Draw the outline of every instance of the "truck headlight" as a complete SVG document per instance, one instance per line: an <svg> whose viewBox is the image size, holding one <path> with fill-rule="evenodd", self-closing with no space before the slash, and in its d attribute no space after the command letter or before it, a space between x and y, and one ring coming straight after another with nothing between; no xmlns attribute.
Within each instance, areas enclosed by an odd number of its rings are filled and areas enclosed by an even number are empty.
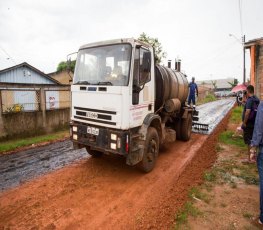
<svg viewBox="0 0 263 230"><path fill-rule="evenodd" d="M115 140L117 140L117 135L115 134L111 134L111 140L117 141Z"/></svg>
<svg viewBox="0 0 263 230"><path fill-rule="evenodd" d="M73 132L77 132L77 126L73 126Z"/></svg>
<svg viewBox="0 0 263 230"><path fill-rule="evenodd" d="M73 134L73 138L74 140L78 140L78 135L77 134Z"/></svg>
<svg viewBox="0 0 263 230"><path fill-rule="evenodd" d="M110 145L111 149L117 150L116 149L116 143L111 143L111 147Z"/></svg>

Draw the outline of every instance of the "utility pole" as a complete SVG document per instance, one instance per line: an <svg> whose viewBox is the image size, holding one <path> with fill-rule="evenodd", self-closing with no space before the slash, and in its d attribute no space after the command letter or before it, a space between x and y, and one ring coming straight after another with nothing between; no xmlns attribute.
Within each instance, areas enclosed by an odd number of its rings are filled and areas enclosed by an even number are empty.
<svg viewBox="0 0 263 230"><path fill-rule="evenodd" d="M246 74L245 59L245 35L243 35L242 38L243 52L243 84L245 84L246 80Z"/></svg>

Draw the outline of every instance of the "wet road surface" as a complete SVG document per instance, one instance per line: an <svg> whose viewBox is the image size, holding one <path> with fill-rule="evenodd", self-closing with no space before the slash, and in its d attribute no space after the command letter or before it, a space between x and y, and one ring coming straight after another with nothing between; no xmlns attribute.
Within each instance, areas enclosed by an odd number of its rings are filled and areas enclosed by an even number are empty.
<svg viewBox="0 0 263 230"><path fill-rule="evenodd" d="M73 150L72 144L70 140L59 142L44 146L11 154L3 155L0 156L0 192L10 188L15 187L26 181L30 180L51 171L56 170L79 160L90 157L90 156L85 149L77 150ZM197 109L199 112L199 122L202 123L209 124L209 134L224 117L227 112L233 107L235 101L231 99L225 99L198 106Z"/></svg>
<svg viewBox="0 0 263 230"><path fill-rule="evenodd" d="M206 134L210 134L221 121L232 107L233 107L235 103L235 99L231 98L227 99L223 99L211 102L197 106L197 110L199 111L199 119L198 123L204 124L208 124L208 131L203 131L193 129L194 132Z"/></svg>
<svg viewBox="0 0 263 230"><path fill-rule="evenodd" d="M61 168L78 160L86 158L90 156L85 149L77 150L73 150L72 144L70 140L54 143L47 146L38 147L33 149L22 151L16 153L4 155L0 155L0 191L17 186L26 181L51 171Z"/></svg>

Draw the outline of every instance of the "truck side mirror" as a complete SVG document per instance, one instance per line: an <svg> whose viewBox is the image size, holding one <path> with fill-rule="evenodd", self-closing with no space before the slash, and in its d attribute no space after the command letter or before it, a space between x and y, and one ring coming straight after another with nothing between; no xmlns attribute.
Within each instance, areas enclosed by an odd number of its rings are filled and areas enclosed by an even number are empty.
<svg viewBox="0 0 263 230"><path fill-rule="evenodd" d="M142 63L141 68L140 74L139 85L145 85L149 80L150 82L150 78L151 74L150 76L151 66L151 52L144 52L143 55Z"/></svg>
<svg viewBox="0 0 263 230"><path fill-rule="evenodd" d="M149 73L151 69L151 52L144 52L143 55L142 70L142 72Z"/></svg>
<svg viewBox="0 0 263 230"><path fill-rule="evenodd" d="M71 59L70 57L67 61L67 72L69 73L71 70Z"/></svg>

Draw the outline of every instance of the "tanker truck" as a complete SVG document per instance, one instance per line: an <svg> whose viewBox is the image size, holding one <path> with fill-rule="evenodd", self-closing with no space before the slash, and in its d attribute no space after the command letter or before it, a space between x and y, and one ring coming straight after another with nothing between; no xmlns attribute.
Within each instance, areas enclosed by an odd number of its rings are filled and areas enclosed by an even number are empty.
<svg viewBox="0 0 263 230"><path fill-rule="evenodd" d="M136 165L145 172L150 172L154 167L159 153L159 149L162 144L175 141L177 139L185 141L190 140L194 109L185 105L188 94L188 82L186 76L179 71L156 64L154 57L154 51L151 45L142 42L134 39L119 39L94 43L81 46L78 52L75 69L73 83L71 87L72 98L70 134L75 149L84 148L94 157L98 157L104 154L117 154L125 157L128 165Z"/></svg>

